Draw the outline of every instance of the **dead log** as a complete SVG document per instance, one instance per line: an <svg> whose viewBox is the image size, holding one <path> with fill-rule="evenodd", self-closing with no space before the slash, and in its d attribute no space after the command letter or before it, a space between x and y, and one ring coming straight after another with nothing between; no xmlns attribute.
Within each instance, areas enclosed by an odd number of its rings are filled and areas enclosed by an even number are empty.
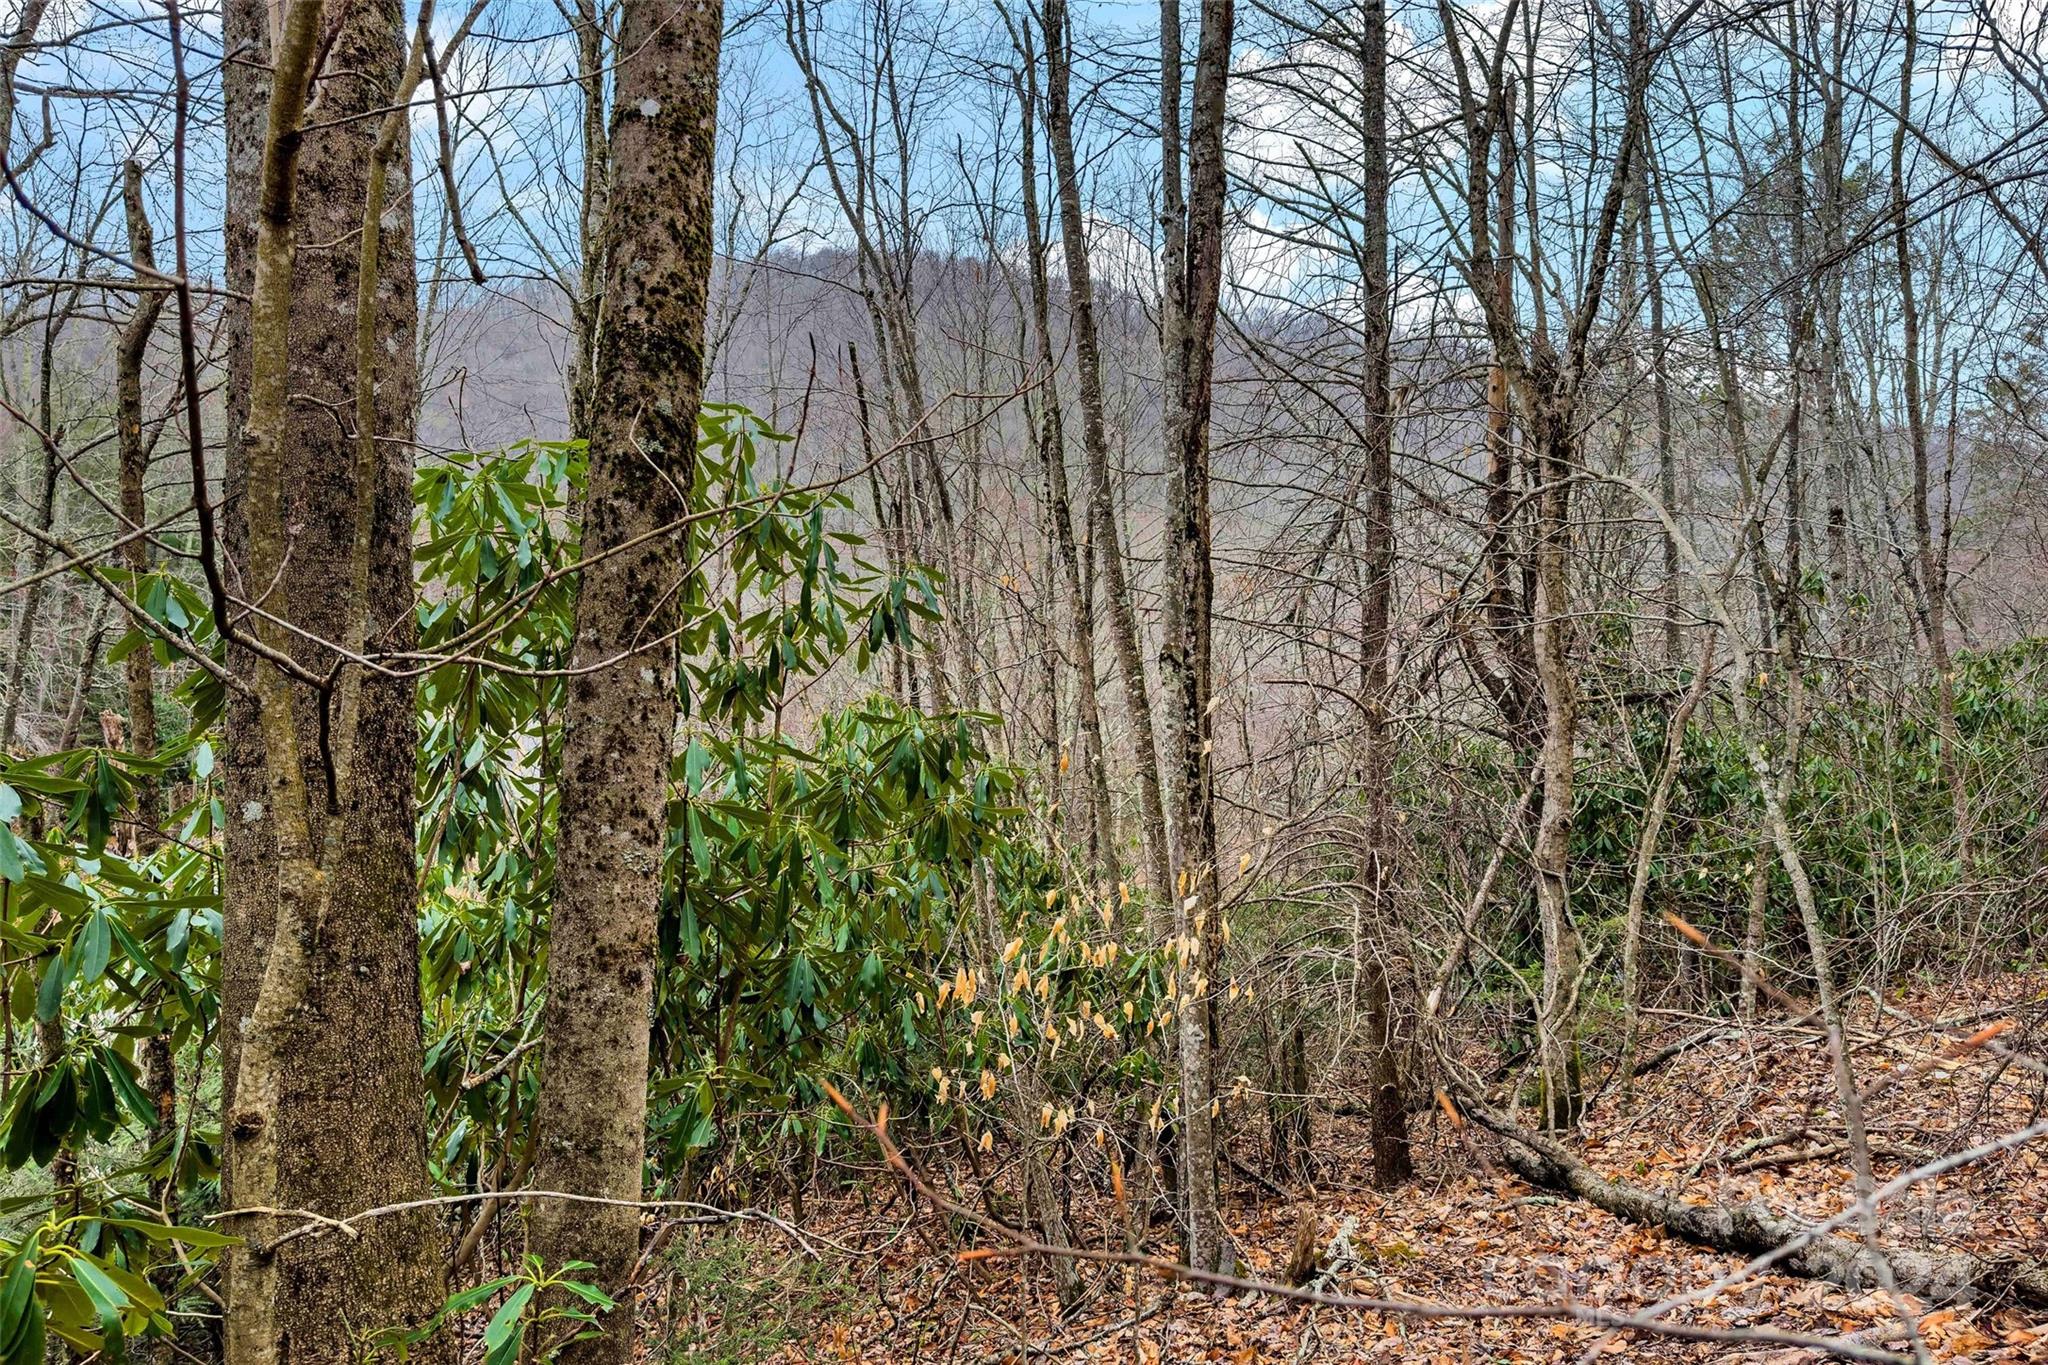
<svg viewBox="0 0 2048 1365"><path fill-rule="evenodd" d="M1575 1196L1627 1221L1657 1228L1697 1246L1754 1257L1796 1242L1809 1232L1809 1225L1754 1202L1737 1206L1688 1202L1600 1175L1560 1143L1515 1124L1467 1097L1462 1107L1474 1121L1504 1137L1503 1154L1510 1169L1529 1183ZM2048 1260L1885 1248L1884 1254L1899 1290L1931 1302L1957 1302L2009 1297L2038 1307L2048 1306ZM1850 1289L1876 1288L1879 1277L1870 1253L1860 1241L1829 1235L1814 1236L1775 1262L1773 1272L1832 1282Z"/></svg>
<svg viewBox="0 0 2048 1365"><path fill-rule="evenodd" d="M1639 1078L1658 1069L1695 1047L1720 1041L1737 1035L1737 1030L1723 1026L1714 1026L1688 1035L1639 1060L1630 1069L1631 1078Z"/></svg>

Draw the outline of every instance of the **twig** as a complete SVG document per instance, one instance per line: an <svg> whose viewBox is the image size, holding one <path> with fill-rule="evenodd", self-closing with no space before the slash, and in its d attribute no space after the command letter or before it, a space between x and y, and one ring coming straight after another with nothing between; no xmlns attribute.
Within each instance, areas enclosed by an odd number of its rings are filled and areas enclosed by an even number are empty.
<svg viewBox="0 0 2048 1365"><path fill-rule="evenodd" d="M1167 1278L1306 1304L1450 1320L1562 1320L1610 1330L1639 1331L1690 1341L1723 1344L1766 1344L1815 1350L1833 1358L1897 1365L1906 1358L1834 1336L1820 1336L1759 1328L1725 1329L1661 1321L1575 1304L1507 1304L1449 1305L1325 1293L1209 1271L1141 1252L1049 1245L939 1193L908 1164L888 1135L886 1106L871 1120L862 1117L835 1087L825 1084L827 1094L851 1122L874 1133L887 1164L909 1186L936 1207L995 1236L1007 1245L975 1248L957 1253L964 1262L1010 1255L1054 1256L1147 1269Z"/></svg>

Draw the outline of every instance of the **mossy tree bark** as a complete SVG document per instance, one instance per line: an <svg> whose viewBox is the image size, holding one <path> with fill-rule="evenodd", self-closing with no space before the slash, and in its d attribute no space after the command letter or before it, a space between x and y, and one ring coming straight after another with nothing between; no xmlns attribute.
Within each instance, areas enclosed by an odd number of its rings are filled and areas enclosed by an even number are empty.
<svg viewBox="0 0 2048 1365"><path fill-rule="evenodd" d="M223 15L228 153L228 275L248 303L231 310L225 586L240 600L232 612L225 776L230 814L224 906L223 1035L227 1207L300 1208L336 1217L432 1193L426 1165L415 879L413 684L336 666L337 649L406 650L414 634L410 528L416 304L410 203L381 223L367 320L358 318L358 259L377 122L362 116L391 105L402 63L406 15L397 0L361 0L331 14L316 0L295 0L272 33L272 8L259 0L231 0ZM361 1358L382 1335L418 1324L440 1301L438 1224L425 1210L368 1224L357 1237L298 1237L272 1249L293 1220L250 1215L234 1227L250 1241L230 1262L226 1343L231 1363ZM382 351L368 413L375 439L359 443L335 418L354 409L359 321L373 327ZM398 147L390 179L410 184L408 159Z"/></svg>
<svg viewBox="0 0 2048 1365"><path fill-rule="evenodd" d="M597 362L579 586L563 755L536 1183L541 1188L629 1202L641 1196L651 1001L666 830L668 780L678 702L673 634L687 563L682 517L693 476L711 258L713 160L722 5L691 0L628 0L621 12L617 82L610 129L611 201L603 242L605 324ZM565 1361L624 1361L631 1355L631 1277L639 1255L639 1213L630 1206L551 1200L536 1209L532 1246L553 1268L572 1258L592 1262L594 1280L622 1298L605 1333L568 1346Z"/></svg>

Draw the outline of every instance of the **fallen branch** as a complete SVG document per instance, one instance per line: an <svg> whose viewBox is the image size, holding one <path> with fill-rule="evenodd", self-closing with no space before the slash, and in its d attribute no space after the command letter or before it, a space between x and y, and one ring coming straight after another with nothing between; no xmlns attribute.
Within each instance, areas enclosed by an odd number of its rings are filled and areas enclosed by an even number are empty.
<svg viewBox="0 0 2048 1365"><path fill-rule="evenodd" d="M843 1094L827 1082L825 1092L851 1123L874 1134L888 1167L933 1206L980 1229L997 1243L958 1252L962 1264L1015 1255L1058 1256L1078 1261L1130 1267L1215 1290L1257 1294L1293 1303L1454 1321L1521 1320L1565 1321L1615 1332L1638 1332L1681 1340L1724 1345L1774 1345L1814 1351L1831 1358L1896 1364L1906 1358L1838 1336L1825 1336L1754 1327L1726 1328L1659 1320L1648 1314L1628 1314L1576 1303L1486 1304L1447 1304L1324 1292L1204 1270L1145 1253L1074 1246L1052 1246L939 1193L903 1156L888 1134L886 1104L871 1118L861 1114Z"/></svg>
<svg viewBox="0 0 2048 1365"><path fill-rule="evenodd" d="M1295 1197L1293 1193L1260 1171L1244 1162L1234 1154L1226 1154L1229 1166L1242 1176L1259 1184L1276 1197L1286 1201Z"/></svg>
<svg viewBox="0 0 2048 1365"><path fill-rule="evenodd" d="M1684 1037L1633 1063L1629 1072L1630 1078L1639 1078L1660 1068L1695 1047L1721 1041L1738 1035L1738 1031L1731 1026L1713 1026Z"/></svg>
<svg viewBox="0 0 2048 1365"><path fill-rule="evenodd" d="M1693 1179L1710 1167L1738 1174L1848 1155L1850 1147L1846 1140L1825 1138L1805 1124L1782 1132L1762 1135L1721 1153L1705 1153L1686 1170L1686 1179ZM1869 1153L1889 1160L1922 1163L1938 1160L1940 1155L1927 1147L1870 1137L1867 1141ZM1773 1150L1789 1148L1802 1141L1811 1141L1811 1146L1789 1151Z"/></svg>
<svg viewBox="0 0 2048 1365"><path fill-rule="evenodd" d="M1722 1166L1730 1173L1746 1173L1769 1169L1779 1169L1810 1162L1840 1158L1850 1153L1849 1143L1834 1141L1807 1148L1764 1154ZM1934 1154L1926 1148L1874 1139L1867 1143L1871 1155L1895 1161L1923 1162L1932 1158Z"/></svg>
<svg viewBox="0 0 2048 1365"><path fill-rule="evenodd" d="M1695 1245L1745 1255L1770 1255L1776 1270L1800 1277L1833 1282L1851 1288L1876 1287L1878 1269L1867 1247L1759 1205L1693 1204L1601 1175L1559 1142L1526 1129L1467 1097L1462 1108L1469 1117L1506 1139L1503 1154L1509 1167L1529 1183L1573 1195L1627 1221L1657 1227ZM1980 1297L2009 1296L2036 1306L2048 1306L2048 1260L1889 1249L1884 1251L1899 1290L1930 1301L1948 1302Z"/></svg>

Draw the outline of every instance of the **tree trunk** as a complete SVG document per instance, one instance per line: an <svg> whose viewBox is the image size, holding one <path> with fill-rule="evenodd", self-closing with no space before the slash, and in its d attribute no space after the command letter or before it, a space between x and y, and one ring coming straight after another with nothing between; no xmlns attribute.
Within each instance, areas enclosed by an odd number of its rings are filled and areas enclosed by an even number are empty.
<svg viewBox="0 0 2048 1365"><path fill-rule="evenodd" d="M1297 1022L1282 1040L1276 1061L1273 1094L1269 1099L1270 1146L1274 1170L1281 1175L1300 1177L1311 1173L1313 1152L1312 1105L1304 1026Z"/></svg>
<svg viewBox="0 0 2048 1365"><path fill-rule="evenodd" d="M1082 781L1088 796L1088 870L1098 883L1097 894L1104 894L1115 880L1114 826L1104 752L1095 655L1094 603L1083 578L1076 539L1057 384L1058 369L1051 331L1047 253L1038 200L1035 143L1037 97L1034 56L1027 43L1022 54L1026 66L1018 94L1022 119L1022 162L1020 175L1027 240L1033 329L1044 397L1039 436L1039 453L1052 551L1058 563L1067 600L1068 645L1075 674L1075 698L1081 751Z"/></svg>
<svg viewBox="0 0 2048 1365"><path fill-rule="evenodd" d="M1942 529L1937 537L1933 522L1928 406L1921 353L1921 304L1917 295L1910 232L1911 217L1905 171L1904 150L1911 113L1918 39L1916 10L1909 0L1899 87L1899 114L1891 145L1891 210L1897 224L1894 239L1900 304L1902 396L1911 450L1913 481L1912 515L1923 626L1933 670L1940 742L1939 768L1950 791L1960 861L1969 863L1968 799L1959 758L1951 653L1948 640L1949 525L1945 498Z"/></svg>
<svg viewBox="0 0 2048 1365"><path fill-rule="evenodd" d="M1645 154L1640 175L1640 232L1647 291L1650 332L1650 358L1659 497L1675 520L1678 514L1678 487L1673 428L1673 408L1669 376L1663 283L1655 246L1650 158ZM1662 632L1662 666L1675 672L1681 665L1679 610L1680 563L1676 536L1667 529L1661 537L1663 583L1661 588Z"/></svg>
<svg viewBox="0 0 2048 1365"><path fill-rule="evenodd" d="M51 1210L61 1217L73 1216L81 1211L81 1191L78 1181L78 1150L67 1138L51 1160L48 1170L51 1187ZM38 1018L35 1028L41 1069L31 1074L38 1079L67 1064L64 1056L68 1031L61 1013L48 1020Z"/></svg>
<svg viewBox="0 0 2048 1365"><path fill-rule="evenodd" d="M108 596L102 593L94 603L83 642L79 666L68 699L57 746L59 752L76 748L97 676L100 657L112 604ZM114 747L119 731L118 715L108 713L112 718L111 733L107 739L108 747Z"/></svg>
<svg viewBox="0 0 2048 1365"><path fill-rule="evenodd" d="M574 347L567 376L570 435L587 441L592 434L596 399L596 364L605 313L603 285L607 268L603 254L611 175L606 118L606 57L600 0L576 0L574 27L576 37L582 149L581 202L579 208L579 232L582 249L572 313Z"/></svg>
<svg viewBox="0 0 2048 1365"><path fill-rule="evenodd" d="M674 629L687 561L686 537L674 524L685 513L694 472L712 236L712 177L722 5L672 0L629 0L622 9L611 137L612 201L604 236L606 323L598 360L582 543L588 567L579 579L562 768L536 1182L541 1188L628 1201L641 1197L653 977L667 829L668 777L678 706ZM532 1244L551 1269L575 1258L593 1263L592 1279L621 1298L602 1335L569 1345L563 1360L624 1362L632 1354L632 1274L639 1254L639 1213L630 1207L555 1201L536 1209Z"/></svg>
<svg viewBox="0 0 2048 1365"><path fill-rule="evenodd" d="M0 707L0 748L12 749L17 741L16 730L21 718L28 679L28 663L35 653L39 619L48 581L35 576L22 591L22 603L15 630L11 658L5 680L5 705ZM46 320L40 363L43 400L39 417L43 434L33 524L45 534L56 531L57 494L60 466L57 446L64 434L53 425L50 397L56 319ZM49 565L53 548L47 540L37 539L30 554L29 574L42 575Z"/></svg>
<svg viewBox="0 0 2048 1365"><path fill-rule="evenodd" d="M1843 366L1842 315L1845 245L1845 167L1844 110L1849 88L1843 74L1849 40L1845 25L1827 25L1831 50L1825 75L1818 83L1823 106L1817 175L1820 191L1820 259L1823 263L1819 312L1820 384L1829 610L1839 624L1849 615L1849 554L1848 463L1838 397Z"/></svg>
<svg viewBox="0 0 2048 1365"><path fill-rule="evenodd" d="M1111 480L1102 377L1102 360L1070 108L1071 67L1066 0L1047 0L1043 14L1047 59L1047 123L1060 211L1062 254L1067 273L1069 322L1075 347L1083 442L1089 477L1087 523L1100 571L1129 723L1143 839L1143 869L1153 891L1149 903L1157 916L1170 908L1172 895L1169 845L1157 741L1140 631L1127 577Z"/></svg>
<svg viewBox="0 0 2048 1365"><path fill-rule="evenodd" d="M1413 1173L1400 1080L1400 1030L1388 967L1380 955L1391 950L1398 915L1393 812L1394 752L1390 722L1393 582L1396 562L1394 507L1392 359L1392 298L1388 270L1388 169L1386 122L1386 8L1383 0L1366 0L1362 33L1363 222L1360 237L1364 312L1360 427L1365 442L1364 519L1365 551L1361 640L1366 854L1362 879L1367 903L1361 951L1372 1061L1371 1135L1375 1183L1384 1189L1398 1184Z"/></svg>
<svg viewBox="0 0 2048 1365"><path fill-rule="evenodd" d="M1051 1158L1059 1138L1042 1130L1041 1119L1050 1091L1036 1061L1036 1050L1019 1050L1006 1074L989 1073L1004 1095L1009 1123L1023 1165L1024 1207L1042 1242L1054 1247L1073 1246L1073 1234L1054 1178ZM991 869L979 864L974 870L973 893L983 930L983 970L990 981L1001 983L1005 971L1003 929L999 919ZM1067 1309L1080 1302L1085 1289L1078 1262L1070 1256L1052 1255L1044 1258L1060 1305Z"/></svg>
<svg viewBox="0 0 2048 1365"><path fill-rule="evenodd" d="M132 537L123 548L123 565L138 579L149 570L149 547L140 530L147 524L145 486L150 454L143 433L142 365L167 293L157 288L139 293L135 310L121 332L116 351L116 416L119 468L119 504L126 534ZM153 642L145 639L129 652L124 664L129 725L128 747L145 760L157 753ZM143 199L143 179L140 164L130 159L123 167L123 193L131 255L138 272L155 269L153 238ZM161 782L150 777L138 790L138 848L145 852L155 843L163 811Z"/></svg>
<svg viewBox="0 0 2048 1365"><path fill-rule="evenodd" d="M1497 343L1487 382L1485 545L1484 554L1485 620L1502 668L1494 695L1517 760L1533 768L1537 739L1536 674L1527 600L1521 586L1523 560L1515 545L1519 505L1507 358ZM1516 163L1513 140L1514 85L1505 78L1497 102L1497 168L1494 186L1494 237L1486 282L1494 291L1494 308L1504 314L1513 311L1516 216Z"/></svg>
<svg viewBox="0 0 2048 1365"><path fill-rule="evenodd" d="M1619 1070L1625 1095L1631 1094L1639 1027L1640 965L1642 929L1655 851L1683 754L1685 732L1711 678L1717 636L1710 629L1703 644L1694 679L1671 714L1666 727L1665 744L1634 853L1631 886L1626 906L1622 954L1622 1014L1623 1042Z"/></svg>
<svg viewBox="0 0 2048 1365"><path fill-rule="evenodd" d="M1582 1106L1577 1039L1578 998L1584 973L1568 889L1578 698L1570 660L1570 598L1567 567L1572 542L1570 493L1578 470L1579 396L1630 189L1637 143L1644 133L1643 101L1652 63L1648 15L1640 0L1630 0L1629 13L1628 113L1589 240L1583 283L1563 329L1563 350L1553 345L1542 310L1526 336L1516 312L1512 278L1503 273L1512 221L1508 146L1500 148L1501 173L1490 205L1483 166L1495 138L1504 139L1513 100L1498 76L1483 108L1469 87L1469 70L1459 61L1469 171L1467 275L1485 317L1499 375L1492 408L1498 418L1502 396L1515 397L1533 464L1533 667L1542 709L1541 740L1535 762L1541 797L1531 857L1543 949L1544 981L1536 1017L1544 1125L1559 1128L1576 1122ZM1539 251L1542 238L1535 201L1530 202L1531 253Z"/></svg>
<svg viewBox="0 0 2048 1365"><path fill-rule="evenodd" d="M1570 545L1569 492L1574 469L1566 414L1545 403L1536 420L1537 523L1535 538L1538 602L1534 624L1537 679L1543 704L1544 726L1540 752L1541 804L1532 856L1543 950L1543 985L1537 1021L1543 1123L1561 1129L1576 1124L1583 1106L1577 1033L1578 1001L1583 973L1579 937L1569 904L1568 866L1574 793L1577 692L1569 660L1570 605L1566 569Z"/></svg>
<svg viewBox="0 0 2048 1365"><path fill-rule="evenodd" d="M406 17L397 0L362 0L329 17L318 0L298 0L273 36L265 3L235 0L224 11L228 277L249 302L230 306L227 582L270 614L231 622L225 778L230 812L223 914L224 1201L228 1208L304 1208L334 1217L431 1193L426 1164L415 878L413 683L336 669L331 648L407 650L414 636L410 525L416 304L409 199L378 233L369 319L359 319L357 281L382 111L394 103ZM426 1210L369 1224L357 1237L308 1236L270 1247L296 1220L244 1214L228 1274L227 1355L232 1365L358 1357L383 1333L416 1325L440 1302L438 1221ZM363 324L375 330L381 353L365 440L351 439L335 418L356 408L355 342ZM327 49L317 118L304 113L321 45ZM409 158L400 139L389 178L409 186ZM325 706L305 678L329 678Z"/></svg>
<svg viewBox="0 0 2048 1365"><path fill-rule="evenodd" d="M1218 1017L1215 989L1221 939L1213 758L1212 538L1209 455L1215 336L1223 265L1224 107L1234 21L1233 0L1203 0L1188 141L1188 199L1180 254L1168 251L1163 360L1171 411L1168 423L1167 622L1160 668L1172 708L1170 806L1174 822L1180 953L1176 1025L1180 1056L1181 1185L1188 1263L1200 1269L1223 1270L1235 1260L1218 1207L1219 1102L1213 1090ZM1163 56L1162 149L1177 191L1180 144L1178 5L1170 0L1161 6Z"/></svg>

